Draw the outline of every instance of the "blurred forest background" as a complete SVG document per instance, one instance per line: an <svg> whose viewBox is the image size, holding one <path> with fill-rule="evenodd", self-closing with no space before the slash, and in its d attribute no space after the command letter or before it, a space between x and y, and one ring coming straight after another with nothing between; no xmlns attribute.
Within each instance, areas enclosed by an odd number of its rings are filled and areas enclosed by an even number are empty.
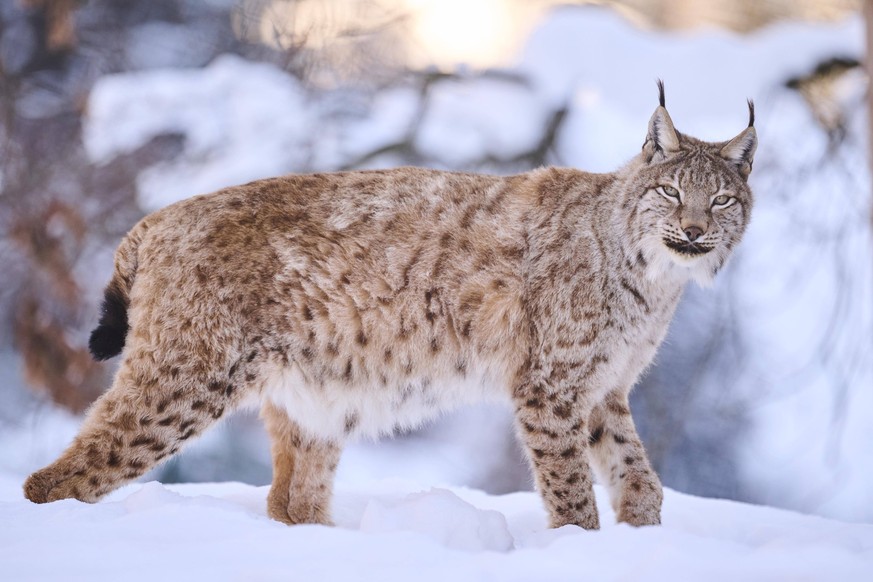
<svg viewBox="0 0 873 582"><path fill-rule="evenodd" d="M550 164L608 172L637 153L656 102L655 77L666 79L668 107L679 130L706 139L728 139L745 127L745 97L757 100L760 146L751 180L758 204L746 242L712 289L689 288L656 363L632 394L634 414L653 461L666 486L691 493L765 503L857 521L873 521L873 189L870 178L868 58L873 5L857 0L637 0L565 3L522 0L0 0L0 471L23 476L53 459L74 435L81 414L109 383L114 366L93 363L85 348L118 241L141 216L175 200L258 178L290 172L415 165L505 174ZM339 480L356 481L388 477L477 487L497 493L531 488L531 479L513 436L510 412L502 408L482 407L460 412L410 435L352 446L341 463ZM236 480L265 485L270 478L268 445L254 413L239 414L150 476L163 481Z"/></svg>

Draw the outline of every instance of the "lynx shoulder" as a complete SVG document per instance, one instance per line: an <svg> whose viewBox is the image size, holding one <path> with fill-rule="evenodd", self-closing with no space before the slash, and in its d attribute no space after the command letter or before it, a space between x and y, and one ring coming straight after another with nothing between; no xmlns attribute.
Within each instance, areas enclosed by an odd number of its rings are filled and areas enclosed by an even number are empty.
<svg viewBox="0 0 873 582"><path fill-rule="evenodd" d="M360 435L373 436L415 426L446 409L485 398L505 398L514 404L518 428L553 527L571 523L594 529L599 525L591 486L593 471L606 484L619 519L637 525L659 523L662 492L630 417L627 394L661 342L686 282L707 282L718 272L744 233L753 201L747 182L757 141L752 123L730 142L708 143L677 132L664 106L662 86L661 103L652 117L641 153L610 175L547 167L507 178L411 168L290 176L260 181L183 201L146 217L120 243L100 322L91 339L92 353L100 359L123 355L113 386L92 407L77 438L56 462L29 477L24 492L35 503L73 497L90 503L166 459L224 415L241 406L259 406L272 440L274 478L268 499L268 515L287 523L329 523L333 474L344 442Z"/></svg>

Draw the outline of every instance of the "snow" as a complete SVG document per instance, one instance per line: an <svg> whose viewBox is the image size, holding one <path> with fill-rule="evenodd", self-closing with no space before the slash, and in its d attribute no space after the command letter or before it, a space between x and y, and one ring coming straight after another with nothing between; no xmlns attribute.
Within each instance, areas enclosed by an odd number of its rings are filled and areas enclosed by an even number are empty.
<svg viewBox="0 0 873 582"><path fill-rule="evenodd" d="M851 524L735 502L698 498L666 490L662 526L638 529L615 523L603 490L597 487L602 529L589 532L573 526L546 530L546 516L537 494L527 492L496 496L465 488L437 488L399 480L338 485L334 508L335 527L309 525L287 526L271 520L265 514L267 488L234 483L163 486L157 482L129 485L94 506L71 500L36 506L22 499L19 480L1 478L0 487L0 565L4 580L97 579L152 580L355 580L406 581L635 579L658 580L864 580L873 575L873 526Z"/></svg>
<svg viewBox="0 0 873 582"><path fill-rule="evenodd" d="M666 104L679 131L707 140L720 141L734 137L747 124L746 98L754 98L758 114L759 146L755 167L762 168L762 157L790 155L777 149L788 142L768 128L783 119L794 125L796 120L775 108L780 85L791 76L808 73L817 61L838 56L863 54L864 32L859 17L831 25L792 23L775 25L746 36L718 30L702 30L679 35L636 29L610 8L575 9L568 7L556 11L535 29L520 56L516 71L531 79L541 102L558 106L569 101L571 118L559 151L561 163L594 171L611 172L639 150L655 103L655 78L666 81Z"/></svg>
<svg viewBox="0 0 873 582"><path fill-rule="evenodd" d="M495 78L474 79L438 83L429 94L430 104L417 137L418 145L423 153L452 167L462 166L472 160L480 160L490 155L500 159L508 159L535 148L546 122L548 111L528 88L519 82Z"/></svg>
<svg viewBox="0 0 873 582"><path fill-rule="evenodd" d="M163 69L105 76L94 86L89 101L89 116L83 132L86 150L93 161L102 164L123 153L128 153L161 133L183 133L186 139L185 153L181 159L151 167L140 174L138 183L143 207L156 209L183 198L264 177L286 173L289 166L300 165L312 154L309 145L313 132L306 94L295 79L269 64L249 62L235 55L222 55L203 69Z"/></svg>
<svg viewBox="0 0 873 582"><path fill-rule="evenodd" d="M345 155L350 158L355 158L397 142L409 131L415 120L419 105L417 92L409 87L397 87L384 90L376 94L366 117L346 127L344 141Z"/></svg>
<svg viewBox="0 0 873 582"><path fill-rule="evenodd" d="M369 502L360 521L360 531L373 533L416 532L443 546L452 549L472 551L509 551L513 546L513 538L509 531L505 516L498 511L480 509L462 500L449 490L432 488L429 492L412 493L399 500Z"/></svg>

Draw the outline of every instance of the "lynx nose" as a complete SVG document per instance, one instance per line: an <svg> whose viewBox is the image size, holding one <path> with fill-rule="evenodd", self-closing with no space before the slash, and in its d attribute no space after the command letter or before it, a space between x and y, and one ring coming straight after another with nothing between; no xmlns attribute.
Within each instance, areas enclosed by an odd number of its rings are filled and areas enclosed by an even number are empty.
<svg viewBox="0 0 873 582"><path fill-rule="evenodd" d="M704 234L703 229L697 226L692 225L685 228L684 232L687 238L690 242L694 242Z"/></svg>

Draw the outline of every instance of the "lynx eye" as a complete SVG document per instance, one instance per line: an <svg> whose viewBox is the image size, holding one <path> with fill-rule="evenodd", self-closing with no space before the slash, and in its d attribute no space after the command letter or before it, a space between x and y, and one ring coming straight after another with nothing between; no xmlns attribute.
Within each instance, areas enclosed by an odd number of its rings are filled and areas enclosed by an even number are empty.
<svg viewBox="0 0 873 582"><path fill-rule="evenodd" d="M724 206L733 201L733 198L725 194L717 196L713 199L712 205L713 207L718 206Z"/></svg>
<svg viewBox="0 0 873 582"><path fill-rule="evenodd" d="M680 196L679 197L679 192L676 188L667 185L663 185L658 188L662 194L670 198L675 198L673 199L679 200Z"/></svg>

